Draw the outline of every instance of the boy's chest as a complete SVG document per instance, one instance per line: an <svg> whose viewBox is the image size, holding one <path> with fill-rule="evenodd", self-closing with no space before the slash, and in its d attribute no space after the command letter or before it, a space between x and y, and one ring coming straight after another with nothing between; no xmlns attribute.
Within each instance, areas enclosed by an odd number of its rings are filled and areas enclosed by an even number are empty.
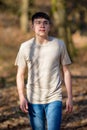
<svg viewBox="0 0 87 130"><path fill-rule="evenodd" d="M34 48L30 51L29 52L29 59L33 61L37 59L38 60L43 60L48 62L49 60L53 60L52 61L59 58L60 56L60 51L58 47L54 46L49 46L51 47L47 46L49 47L40 47Z"/></svg>

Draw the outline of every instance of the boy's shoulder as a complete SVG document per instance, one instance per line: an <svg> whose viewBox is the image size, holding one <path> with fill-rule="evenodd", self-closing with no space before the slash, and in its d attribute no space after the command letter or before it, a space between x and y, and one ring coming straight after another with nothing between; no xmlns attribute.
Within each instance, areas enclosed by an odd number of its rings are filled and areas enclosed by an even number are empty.
<svg viewBox="0 0 87 130"><path fill-rule="evenodd" d="M63 46L65 44L63 40L56 37L51 37L53 38L53 42L54 41L61 46Z"/></svg>
<svg viewBox="0 0 87 130"><path fill-rule="evenodd" d="M32 46L34 42L34 38L32 38L22 43L21 44L21 48L26 48Z"/></svg>

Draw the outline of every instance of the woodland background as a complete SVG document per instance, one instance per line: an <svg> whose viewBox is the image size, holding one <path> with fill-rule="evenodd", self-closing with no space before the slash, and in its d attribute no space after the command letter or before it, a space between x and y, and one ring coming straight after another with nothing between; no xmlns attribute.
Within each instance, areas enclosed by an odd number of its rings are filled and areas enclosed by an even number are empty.
<svg viewBox="0 0 87 130"><path fill-rule="evenodd" d="M63 110L62 123L61 130L86 130L87 128L87 1L85 0L30 0L14 0L16 1L8 0L0 0L0 130L31 130L30 124L27 115L22 112L19 107L18 92L17 94L16 83L16 69L17 69L14 65L14 63L20 44L25 41L32 37L34 35L31 28L31 18L32 14L38 11L43 11L49 14L52 20L52 31L49 33L52 35L62 39L65 41L66 45L72 60L72 64L70 67L71 72L72 76L73 96L73 102L74 108L73 113L69 114L65 114L65 102L67 97L66 94L66 90L64 85L62 86L63 90Z"/></svg>

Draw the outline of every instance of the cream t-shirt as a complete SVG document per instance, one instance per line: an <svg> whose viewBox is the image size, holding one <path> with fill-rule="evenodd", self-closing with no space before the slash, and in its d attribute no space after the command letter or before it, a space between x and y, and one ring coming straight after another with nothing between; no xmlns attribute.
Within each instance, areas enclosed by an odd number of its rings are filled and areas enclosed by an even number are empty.
<svg viewBox="0 0 87 130"><path fill-rule="evenodd" d="M15 65L17 65L21 67L28 67L28 78L26 87L27 89L27 98L30 103L39 104L43 104L58 100L62 101L62 95L61 84L62 82L60 70L60 66L63 65L71 64L71 61L69 57L67 52L66 47L63 41L53 37L49 37L49 42L44 44L35 43L35 38L33 38L21 44L17 57L15 63Z"/></svg>

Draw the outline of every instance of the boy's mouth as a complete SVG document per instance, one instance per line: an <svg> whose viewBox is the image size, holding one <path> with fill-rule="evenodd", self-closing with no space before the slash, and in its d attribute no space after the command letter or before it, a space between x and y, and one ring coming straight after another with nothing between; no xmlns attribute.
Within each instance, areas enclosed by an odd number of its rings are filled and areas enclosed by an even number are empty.
<svg viewBox="0 0 87 130"><path fill-rule="evenodd" d="M41 29L38 31L40 31L44 32L45 30L46 29Z"/></svg>

